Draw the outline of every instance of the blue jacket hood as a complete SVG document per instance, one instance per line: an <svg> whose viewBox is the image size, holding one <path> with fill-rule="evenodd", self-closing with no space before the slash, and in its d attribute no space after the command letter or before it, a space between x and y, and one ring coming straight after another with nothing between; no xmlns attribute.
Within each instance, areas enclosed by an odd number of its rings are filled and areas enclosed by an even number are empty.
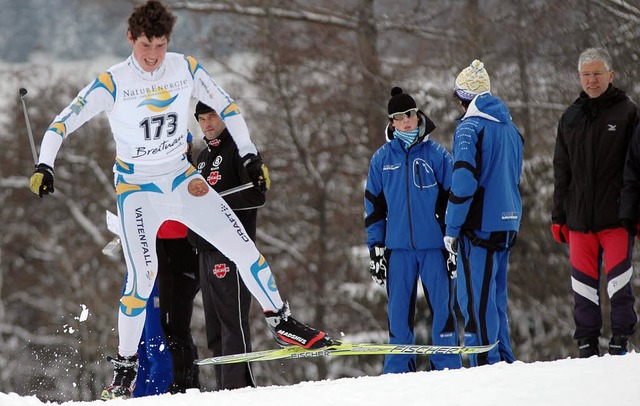
<svg viewBox="0 0 640 406"><path fill-rule="evenodd" d="M462 119L463 120L470 117L481 117L496 122L507 123L511 121L511 116L508 107L499 99L495 97L489 92L485 92L480 94L473 99Z"/></svg>

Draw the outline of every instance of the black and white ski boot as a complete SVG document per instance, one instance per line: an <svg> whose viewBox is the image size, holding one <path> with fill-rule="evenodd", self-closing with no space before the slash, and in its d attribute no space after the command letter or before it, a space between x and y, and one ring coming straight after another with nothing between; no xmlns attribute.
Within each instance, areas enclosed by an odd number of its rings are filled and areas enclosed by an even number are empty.
<svg viewBox="0 0 640 406"><path fill-rule="evenodd" d="M107 388L102 391L101 398L104 401L117 398L124 399L131 398L136 382L138 367L138 358L137 354L132 356L124 357L119 355L115 358L108 356L106 359L114 365L114 374L112 382Z"/></svg>
<svg viewBox="0 0 640 406"><path fill-rule="evenodd" d="M324 332L310 327L292 318L288 303L286 301L283 306L278 312L268 311L264 312L269 327L276 341L282 346L294 345L302 347L306 349L316 349L337 344L337 342L333 340Z"/></svg>

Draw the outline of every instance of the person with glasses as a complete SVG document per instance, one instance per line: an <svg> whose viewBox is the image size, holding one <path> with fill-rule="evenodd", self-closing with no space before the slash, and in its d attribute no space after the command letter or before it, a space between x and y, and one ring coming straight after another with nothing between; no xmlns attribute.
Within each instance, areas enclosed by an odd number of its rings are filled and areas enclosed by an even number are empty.
<svg viewBox="0 0 640 406"><path fill-rule="evenodd" d="M415 344L415 311L418 282L420 281L433 317L431 336L432 344L449 346L458 345L457 323L454 310L456 275L447 271L447 255L443 242L444 212L451 182L453 164L451 156L443 146L428 138L435 127L431 119L417 107L415 100L398 87L393 87L388 105L387 142L375 152L370 162L364 201L366 214L365 223L370 260L369 270L374 281L381 285L387 284L389 340L390 344ZM416 372L416 357L411 355L386 355L383 368L384 373ZM461 368L460 355L438 355L429 356L430 369Z"/></svg>
<svg viewBox="0 0 640 406"><path fill-rule="evenodd" d="M626 354L629 335L633 335L637 318L634 308L634 298L631 287L633 241L637 231L638 215L637 180L632 178L636 162L632 159L627 163L628 173L625 168L625 159L634 128L638 124L640 115L637 105L621 90L613 85L614 73L610 56L604 48L588 48L578 58L578 72L582 90L578 98L565 110L558 123L554 159L554 190L551 216L553 236L557 242L569 244L569 260L571 268L571 285L573 290L575 331L573 337L577 341L579 356L583 358L600 355L599 340L603 323L600 297L601 273L603 262L610 305L611 336L608 349L610 355ZM624 172L625 186L622 190Z"/></svg>
<svg viewBox="0 0 640 406"><path fill-rule="evenodd" d="M515 361L510 341L507 311L507 275L510 250L514 244L522 216L522 204L519 188L523 162L523 140L512 120L507 106L499 99L490 93L490 79L482 61L474 60L469 66L462 70L455 80L454 95L464 112L454 133L452 150L454 163L450 194L445 217L446 231L444 243L457 265L458 285L458 301L465 323L464 339L467 346L494 344L499 341L498 345L487 353L469 356L470 366L496 363L502 361L510 363Z"/></svg>

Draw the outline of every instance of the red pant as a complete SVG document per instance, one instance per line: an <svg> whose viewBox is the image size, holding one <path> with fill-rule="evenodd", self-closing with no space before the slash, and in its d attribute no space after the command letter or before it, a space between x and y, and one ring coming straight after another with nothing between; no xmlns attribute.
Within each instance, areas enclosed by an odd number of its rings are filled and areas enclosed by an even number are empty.
<svg viewBox="0 0 640 406"><path fill-rule="evenodd" d="M611 300L611 330L613 335L629 335L633 334L637 318L634 308L634 297L631 290L630 282L633 270L631 263L634 238L623 228L615 228L593 233L585 233L570 231L570 261L572 268L571 272L575 303L574 310L574 318L576 326L575 339L591 337L599 337L602 324L601 308L599 287L600 283L600 268L604 259L604 270L607 280L607 293Z"/></svg>

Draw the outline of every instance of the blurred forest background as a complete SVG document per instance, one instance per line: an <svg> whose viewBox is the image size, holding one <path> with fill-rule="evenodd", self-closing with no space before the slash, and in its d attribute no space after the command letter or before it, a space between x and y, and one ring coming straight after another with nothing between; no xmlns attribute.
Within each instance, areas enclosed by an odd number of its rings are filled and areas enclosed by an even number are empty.
<svg viewBox="0 0 640 406"><path fill-rule="evenodd" d="M165 1L179 16L169 50L195 55L239 104L274 181L265 207L259 213L258 246L268 259L282 291L297 318L327 330L333 337L356 341L386 342L386 292L370 280L363 224L363 193L370 157L383 142L390 88L399 85L412 95L439 128L431 136L450 149L453 128L462 111L452 97L453 80L475 57L482 60L491 76L492 92L506 102L526 141L524 172L521 185L525 214L517 245L512 251L509 276L511 333L517 359L528 362L578 356L573 335L572 303L567 248L554 242L549 229L553 174L552 161L556 124L564 109L578 96L577 57L588 46L605 46L614 57L615 84L640 101L640 2L636 0L315 0ZM0 390L56 401L96 399L113 372L104 356L115 353L117 344L116 311L124 273L123 257L104 257L100 250L111 238L104 223L105 210L115 211L115 193L112 186L113 141L104 115L86 124L65 142L56 162L56 193L40 201L27 188L33 165L18 89L24 87L37 146L51 119L97 74L130 54L125 25L134 1L0 0L0 76L2 80L0 118L5 127L0 141ZM253 366L258 385L283 385L307 380L381 374L382 356L260 363ZM252 324L254 349L275 347L259 308L254 304ZM420 294L416 326L419 343L428 342L430 321L424 298ZM202 309L199 301L192 325L201 356L207 356ZM202 388L210 390L213 368L201 368ZM608 302L604 296L605 318L602 345L608 342ZM638 272L632 281L636 292L640 292ZM84 305L90 311L87 319L80 317ZM196 148L204 147L197 129ZM421 359L418 368L426 369L426 359ZM639 346L638 333L631 342Z"/></svg>

